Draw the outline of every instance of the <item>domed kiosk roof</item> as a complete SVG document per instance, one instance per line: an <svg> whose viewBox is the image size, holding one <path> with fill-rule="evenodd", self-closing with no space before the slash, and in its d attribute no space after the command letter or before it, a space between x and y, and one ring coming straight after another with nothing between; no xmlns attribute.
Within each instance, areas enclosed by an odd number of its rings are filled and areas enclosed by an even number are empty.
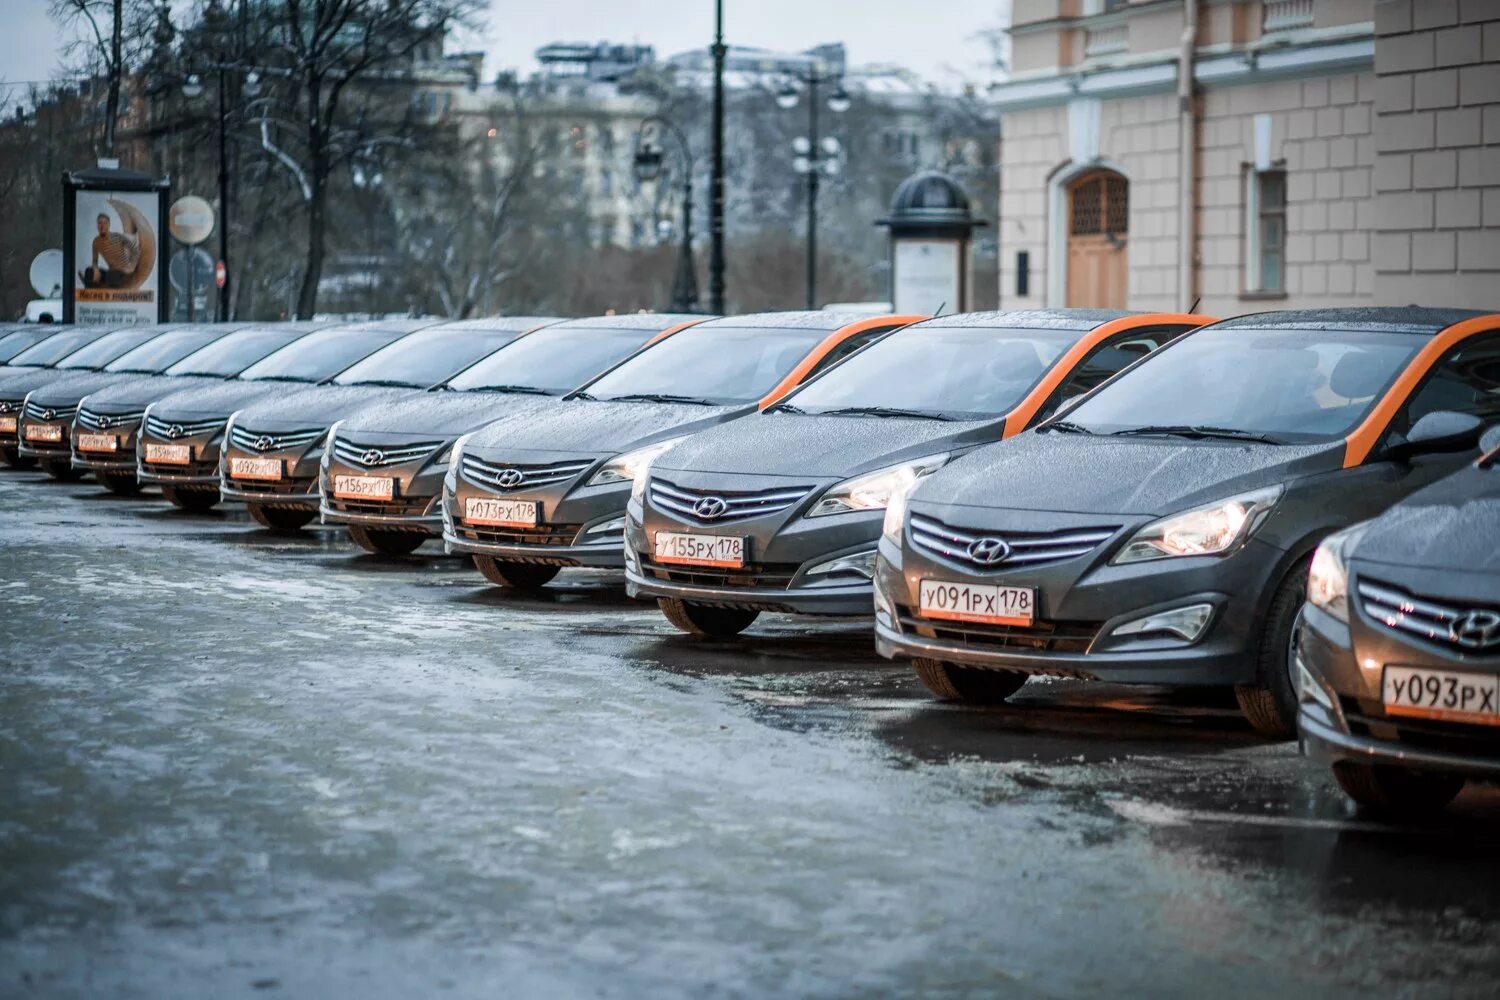
<svg viewBox="0 0 1500 1000"><path fill-rule="evenodd" d="M971 216L969 196L954 179L939 171L931 170L911 175L899 185L892 200L888 217L877 221L877 225L889 226L895 231L942 229L962 233L986 223Z"/></svg>

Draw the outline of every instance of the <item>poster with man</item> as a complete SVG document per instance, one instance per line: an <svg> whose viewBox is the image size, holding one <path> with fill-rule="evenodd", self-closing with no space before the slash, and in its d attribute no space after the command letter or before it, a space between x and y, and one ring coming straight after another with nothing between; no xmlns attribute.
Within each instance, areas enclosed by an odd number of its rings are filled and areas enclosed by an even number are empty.
<svg viewBox="0 0 1500 1000"><path fill-rule="evenodd" d="M101 169L70 174L64 186L69 200L65 251L71 263L71 321L76 323L121 325L160 322L165 309L161 278L167 249L159 231L165 195L164 182L129 171ZM111 172L127 183L105 187Z"/></svg>

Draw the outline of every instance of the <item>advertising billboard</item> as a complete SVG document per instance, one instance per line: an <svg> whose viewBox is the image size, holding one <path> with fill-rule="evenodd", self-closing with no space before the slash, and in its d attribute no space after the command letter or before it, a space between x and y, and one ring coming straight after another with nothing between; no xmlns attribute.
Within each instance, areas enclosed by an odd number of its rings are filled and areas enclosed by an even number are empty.
<svg viewBox="0 0 1500 1000"><path fill-rule="evenodd" d="M130 171L103 168L64 175L65 220L64 253L68 266L63 314L67 323L120 325L163 322L167 315L165 271L170 248L162 226L168 182Z"/></svg>

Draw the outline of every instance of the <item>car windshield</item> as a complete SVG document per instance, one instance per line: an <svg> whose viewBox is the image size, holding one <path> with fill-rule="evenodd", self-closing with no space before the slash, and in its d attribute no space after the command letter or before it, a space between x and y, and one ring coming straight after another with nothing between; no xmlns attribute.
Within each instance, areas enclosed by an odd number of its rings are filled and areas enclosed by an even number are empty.
<svg viewBox="0 0 1500 1000"><path fill-rule="evenodd" d="M586 396L601 400L631 399L700 402L728 405L755 403L781 381L831 330L824 329L763 327L743 328L705 324L666 338L586 387Z"/></svg>
<svg viewBox="0 0 1500 1000"><path fill-rule="evenodd" d="M554 395L565 393L631 353L654 335L654 331L635 329L600 329L596 327L571 328L563 326L543 329L522 338L483 359L447 382L445 387L457 391L484 391L543 392Z"/></svg>
<svg viewBox="0 0 1500 1000"><path fill-rule="evenodd" d="M1080 331L915 326L895 332L858 352L788 398L789 408L808 413L887 410L965 418L981 419L1009 412L1042 378L1046 371L1081 335Z"/></svg>
<svg viewBox="0 0 1500 1000"><path fill-rule="evenodd" d="M191 354L166 369L165 374L176 376L202 376L228 378L300 336L302 332L292 329L266 327L243 330L227 335Z"/></svg>
<svg viewBox="0 0 1500 1000"><path fill-rule="evenodd" d="M81 348L59 362L57 366L62 369L84 369L97 370L140 345L163 333L159 328L141 327L116 331L106 335Z"/></svg>
<svg viewBox="0 0 1500 1000"><path fill-rule="evenodd" d="M57 333L56 328L43 326L39 329L21 330L15 331L0 338L0 364L10 363L11 359L35 345L47 337Z"/></svg>
<svg viewBox="0 0 1500 1000"><path fill-rule="evenodd" d="M361 328L332 328L312 333L273 353L243 371L240 379L252 381L280 381L314 383L326 380L402 336L402 332Z"/></svg>
<svg viewBox="0 0 1500 1000"><path fill-rule="evenodd" d="M382 385L425 389L443 381L520 336L522 331L474 331L434 329L416 332L389 345L338 375L332 382L339 385Z"/></svg>
<svg viewBox="0 0 1500 1000"><path fill-rule="evenodd" d="M224 332L210 328L191 328L166 333L132 350L105 366L104 371L114 373L157 373L221 338Z"/></svg>
<svg viewBox="0 0 1500 1000"><path fill-rule="evenodd" d="M102 337L98 329L77 329L57 333L53 336L15 355L9 363L13 366L45 367L55 365L87 345Z"/></svg>
<svg viewBox="0 0 1500 1000"><path fill-rule="evenodd" d="M1210 327L1177 340L1065 414L1069 426L1097 434L1121 433L1208 436L1222 432L1261 435L1280 443L1309 443L1336 438L1349 432L1365 415L1426 340L1412 334L1359 331L1322 331Z"/></svg>

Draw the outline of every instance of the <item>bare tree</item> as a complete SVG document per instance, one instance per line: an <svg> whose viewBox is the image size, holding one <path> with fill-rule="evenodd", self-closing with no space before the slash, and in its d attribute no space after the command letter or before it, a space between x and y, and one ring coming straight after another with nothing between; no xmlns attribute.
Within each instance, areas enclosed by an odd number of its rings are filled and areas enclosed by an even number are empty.
<svg viewBox="0 0 1500 1000"><path fill-rule="evenodd" d="M114 155L117 130L122 111L122 86L129 69L144 51L155 14L148 0L50 0L50 15L60 24L75 31L78 37L65 48L65 55L78 71L94 78L103 78L106 88L101 146L105 155Z"/></svg>

